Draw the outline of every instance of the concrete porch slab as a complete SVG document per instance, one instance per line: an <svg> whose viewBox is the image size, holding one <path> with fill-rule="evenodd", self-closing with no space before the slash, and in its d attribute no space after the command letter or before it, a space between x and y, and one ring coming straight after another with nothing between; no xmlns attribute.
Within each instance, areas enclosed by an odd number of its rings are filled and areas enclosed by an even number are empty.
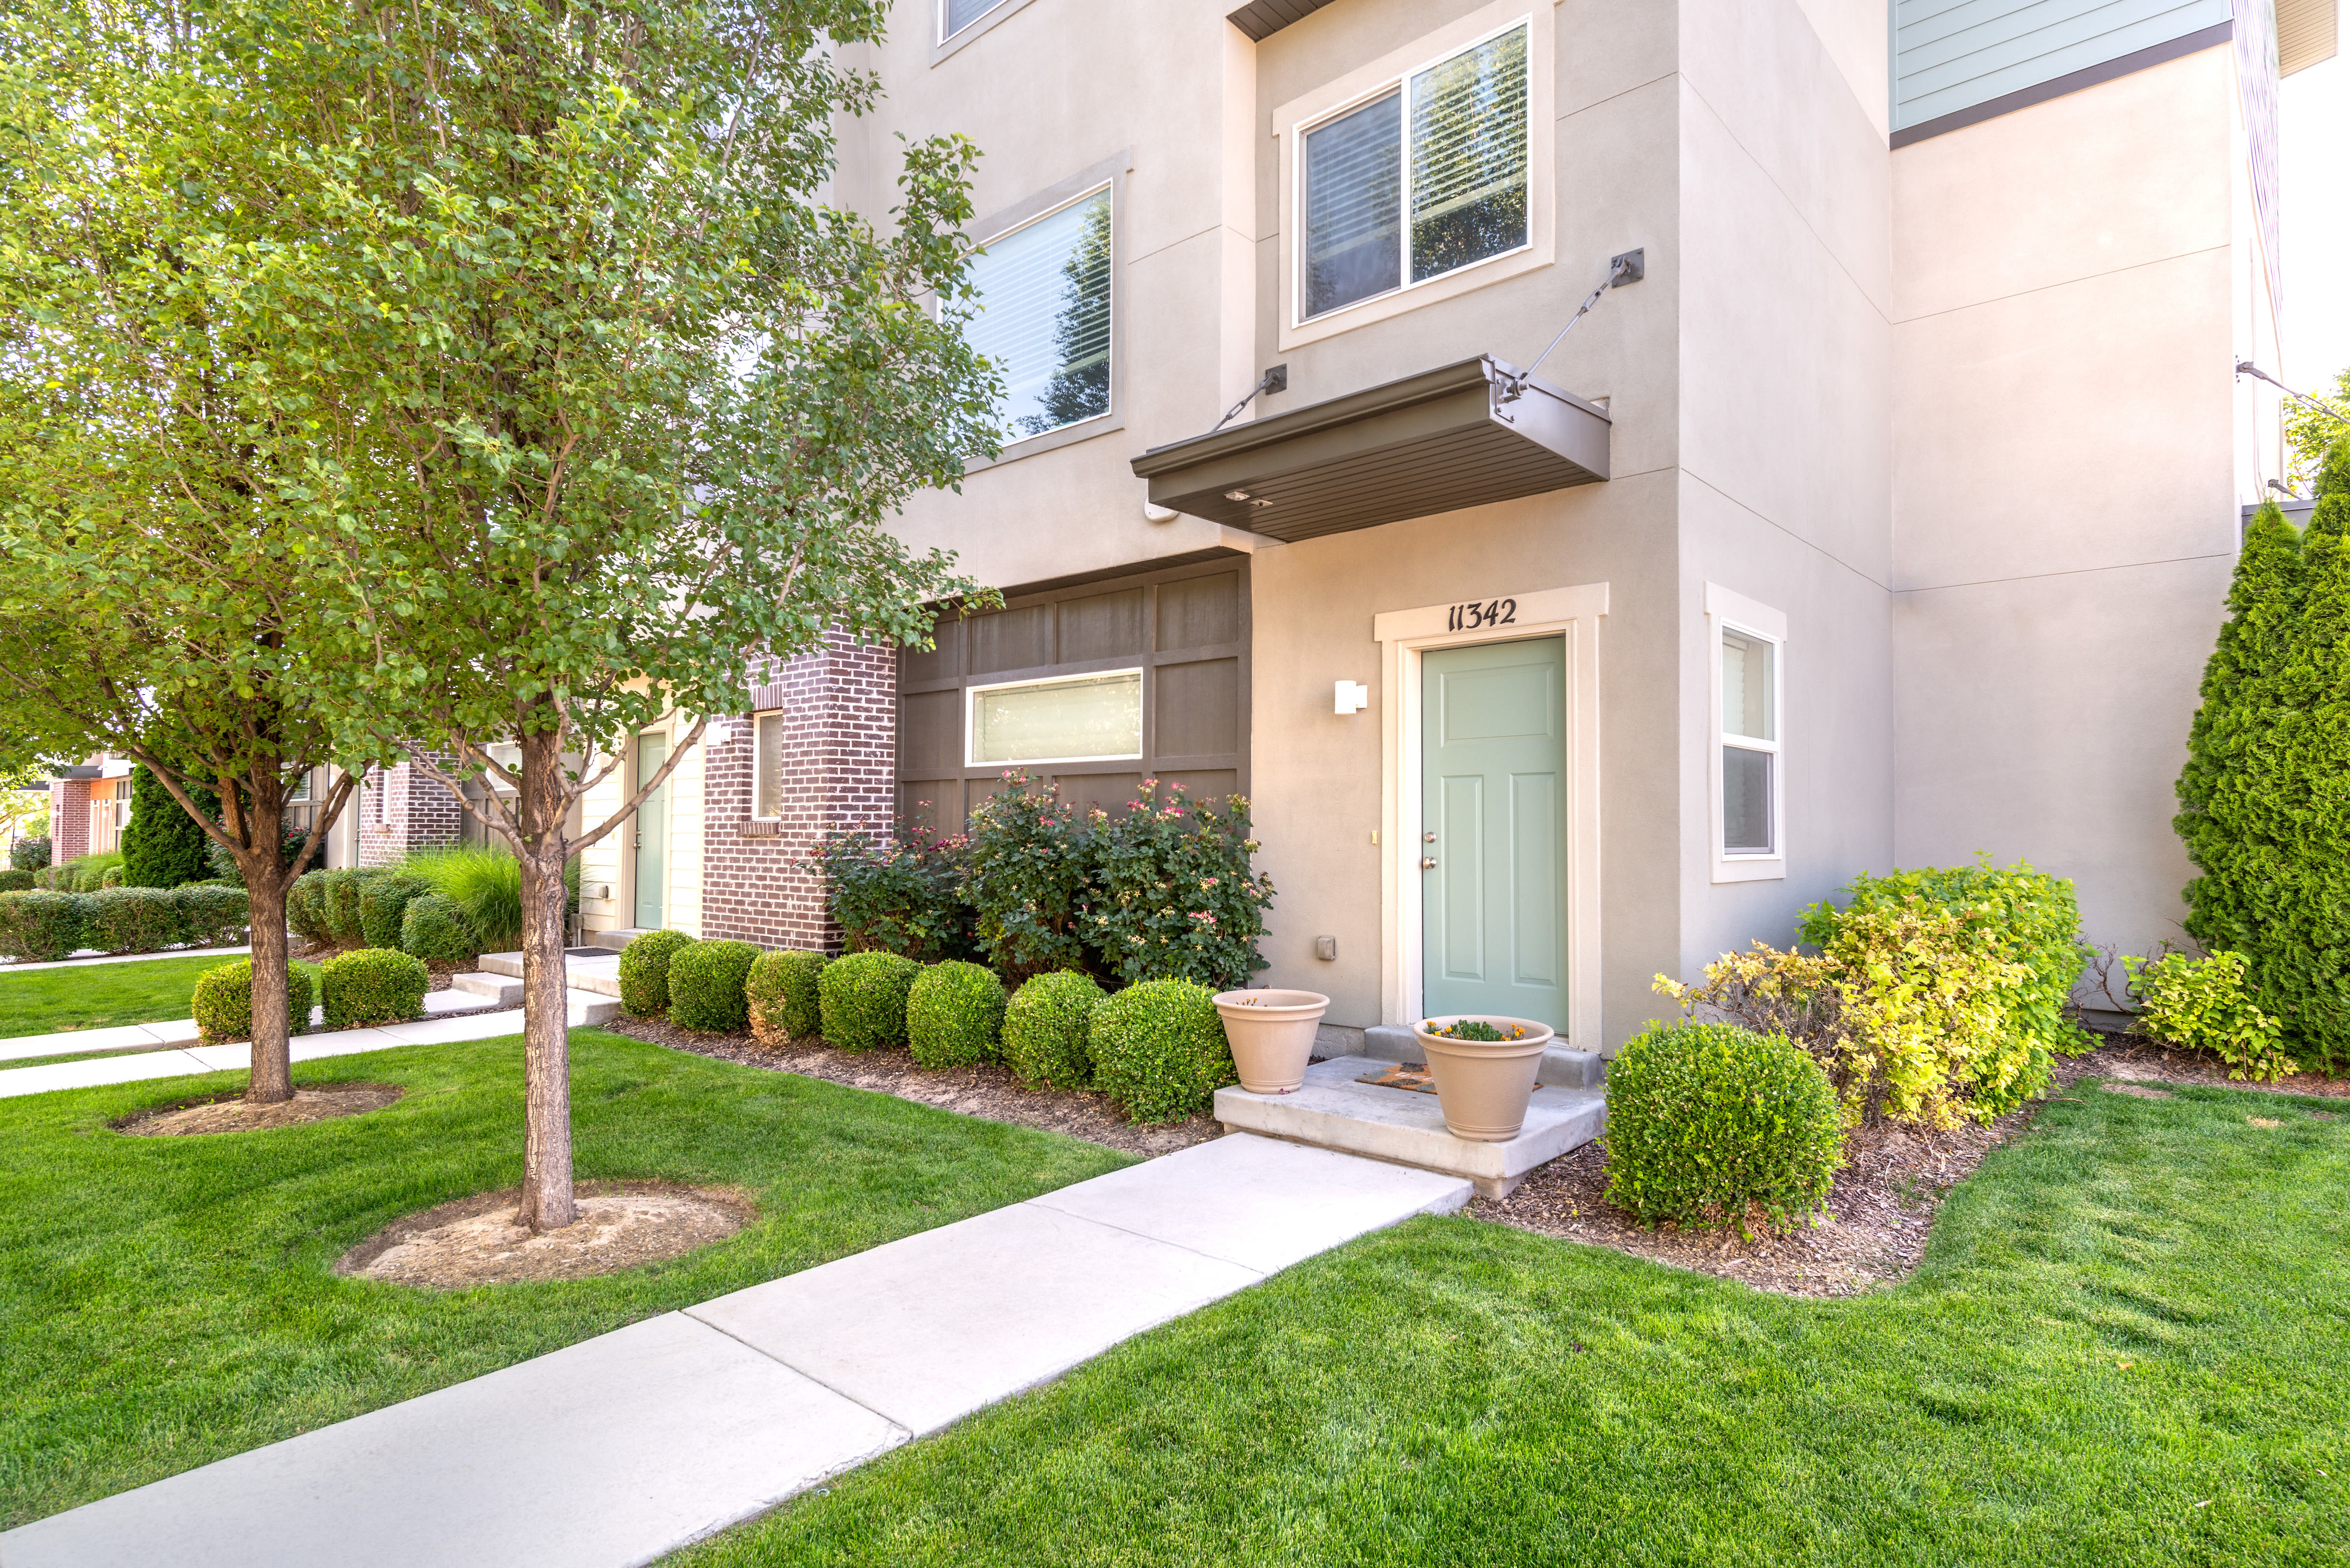
<svg viewBox="0 0 2350 1568"><path fill-rule="evenodd" d="M1363 1234L1420 1213L1450 1213L1464 1206L1471 1193L1469 1180L1245 1134L1232 1135L1032 1199L1035 1205L1112 1226L1269 1274Z"/></svg>
<svg viewBox="0 0 2350 1568"><path fill-rule="evenodd" d="M7 1568L128 1568L167 1561L179 1568L619 1568L642 1563L746 1518L907 1439L906 1432L785 1366L680 1314L667 1314L530 1361L36 1521L5 1534Z"/></svg>
<svg viewBox="0 0 2350 1568"><path fill-rule="evenodd" d="M965 1414L1040 1385L1128 1338L1257 1282L1259 1272L1119 1228L1023 1202L688 1308L690 1315L795 1367L920 1436L939 1430Z"/></svg>
<svg viewBox="0 0 2350 1568"><path fill-rule="evenodd" d="M1232 1085L1215 1095L1214 1114L1224 1127L1469 1179L1486 1197L1506 1196L1531 1169L1594 1139L1605 1127L1606 1099L1601 1088L1537 1086L1520 1136L1503 1143L1480 1142L1458 1138L1446 1128L1436 1096L1358 1083L1357 1078L1392 1064L1385 1060L1356 1055L1311 1064L1303 1087L1286 1096L1258 1095Z"/></svg>

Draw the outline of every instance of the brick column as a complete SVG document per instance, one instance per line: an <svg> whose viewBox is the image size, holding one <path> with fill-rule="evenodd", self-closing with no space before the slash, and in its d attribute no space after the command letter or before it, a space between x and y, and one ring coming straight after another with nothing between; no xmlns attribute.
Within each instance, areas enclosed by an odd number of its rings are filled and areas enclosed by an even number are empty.
<svg viewBox="0 0 2350 1568"><path fill-rule="evenodd" d="M463 822L463 806L446 787L419 772L405 759L388 769L374 770L364 782L356 800L345 808L359 812L358 864L374 866L394 863L411 849L445 846L460 842Z"/></svg>
<svg viewBox="0 0 2350 1568"><path fill-rule="evenodd" d="M51 821L52 865L62 865L88 853L90 784L88 780L51 780Z"/></svg>
<svg viewBox="0 0 2350 1568"><path fill-rule="evenodd" d="M746 940L764 946L838 950L841 934L826 915L822 883L804 867L805 857L823 837L859 829L883 836L892 832L895 784L895 650L858 645L836 632L821 649L771 667L767 683L753 691L750 713L734 717L735 740L710 751L705 758L705 840L702 922L705 936ZM758 821L752 816L757 719L784 723L778 819Z"/></svg>

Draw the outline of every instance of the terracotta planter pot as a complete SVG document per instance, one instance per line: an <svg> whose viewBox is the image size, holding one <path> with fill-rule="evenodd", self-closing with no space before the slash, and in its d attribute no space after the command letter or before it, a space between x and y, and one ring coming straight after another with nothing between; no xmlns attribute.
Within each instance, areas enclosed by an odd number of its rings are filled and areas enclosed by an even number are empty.
<svg viewBox="0 0 2350 1568"><path fill-rule="evenodd" d="M1230 991L1214 997L1243 1088L1254 1093L1286 1094L1301 1086L1319 1023L1328 1005L1328 997L1307 991L1267 990Z"/></svg>
<svg viewBox="0 0 2350 1568"><path fill-rule="evenodd" d="M1535 1021L1495 1015L1450 1015L1421 1021L1414 1032L1426 1054L1448 1129L1456 1137L1471 1141L1503 1141L1516 1137L1522 1128L1544 1052L1555 1036L1552 1027ZM1514 1027L1524 1032L1523 1038L1494 1043L1450 1038L1432 1032L1471 1019L1491 1024L1505 1033Z"/></svg>

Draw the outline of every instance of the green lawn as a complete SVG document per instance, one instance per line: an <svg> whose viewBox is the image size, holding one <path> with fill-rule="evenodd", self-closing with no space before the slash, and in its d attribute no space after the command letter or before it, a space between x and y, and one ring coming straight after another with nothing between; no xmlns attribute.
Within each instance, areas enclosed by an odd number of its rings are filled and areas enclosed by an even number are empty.
<svg viewBox="0 0 2350 1568"><path fill-rule="evenodd" d="M396 1217L520 1179L521 1042L517 1039L402 1049L296 1066L297 1083L365 1080L405 1085L406 1099L370 1115L246 1135L131 1139L108 1128L126 1114L243 1082L226 1074L0 1101L0 1357L8 1394L0 1403L0 1527L6 1527L481 1374L639 1320L1083 1179L1128 1163L1118 1152L1056 1135L978 1120L816 1080L723 1063L593 1031L573 1032L577 1168L581 1179L658 1178L744 1188L760 1206L761 1220L736 1236L673 1262L596 1280L433 1293L332 1275L338 1255Z"/></svg>
<svg viewBox="0 0 2350 1568"><path fill-rule="evenodd" d="M0 969L0 1038L188 1018L196 979L205 971L240 961L232 955L218 955L78 965L12 975Z"/></svg>
<svg viewBox="0 0 2350 1568"><path fill-rule="evenodd" d="M1302 1564L2340 1564L2350 1545L2350 1122L2310 1119L2319 1103L2212 1090L2150 1103L2082 1085L2046 1108L2036 1134L1994 1155L1945 1207L1921 1272L1903 1287L1843 1302L1797 1300L1465 1219L1425 1219L1360 1241L1122 1347L1056 1385L984 1413L673 1561L673 1568L816 1563Z"/></svg>

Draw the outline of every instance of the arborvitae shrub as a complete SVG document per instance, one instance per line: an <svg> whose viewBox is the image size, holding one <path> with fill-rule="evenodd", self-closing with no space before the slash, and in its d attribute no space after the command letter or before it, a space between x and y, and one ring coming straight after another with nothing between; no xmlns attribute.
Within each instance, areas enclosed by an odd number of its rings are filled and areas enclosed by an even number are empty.
<svg viewBox="0 0 2350 1568"><path fill-rule="evenodd" d="M246 959L204 971L198 979L192 1000L192 1014L205 1043L249 1039L252 1029L252 962ZM299 1034L307 1029L313 1001L313 983L309 971L299 966L287 966L287 1013L289 1034Z"/></svg>
<svg viewBox="0 0 2350 1568"><path fill-rule="evenodd" d="M999 1037L1007 1002L1001 981L983 965L951 960L924 969L910 988L907 1005L907 1038L912 1056L919 1065L934 1068L964 1065L994 1058L999 1053Z"/></svg>
<svg viewBox="0 0 2350 1568"><path fill-rule="evenodd" d="M393 950L367 948L341 954L321 966L319 980L320 1002L328 1028L339 1029L410 1020L421 1015L424 998L430 989L430 974L422 960Z"/></svg>
<svg viewBox="0 0 2350 1568"><path fill-rule="evenodd" d="M150 769L140 763L131 772L131 816L121 836L120 846L124 859L123 886L170 888L209 877L209 836ZM211 791L194 791L198 805L218 809Z"/></svg>
<svg viewBox="0 0 2350 1568"><path fill-rule="evenodd" d="M822 1029L827 1043L841 1050L857 1051L899 1044L906 1040L908 994L922 967L913 960L883 951L871 950L842 956L825 966L817 978Z"/></svg>
<svg viewBox="0 0 2350 1568"><path fill-rule="evenodd" d="M1007 1005L1002 1028L1003 1057L1028 1087L1082 1088L1092 1085L1093 1072L1088 1039L1093 1014L1107 995L1092 977L1075 971L1062 971L1033 977L1020 987Z"/></svg>
<svg viewBox="0 0 2350 1568"><path fill-rule="evenodd" d="M1729 1023L1657 1023L1627 1043L1607 1071L1606 1147L1608 1199L1648 1224L1666 1220L1698 1226L1785 1225L1822 1206L1841 1160L1842 1120L1836 1096L1819 1063L1783 1035L1763 1035Z"/></svg>
<svg viewBox="0 0 2350 1568"><path fill-rule="evenodd" d="M330 940L322 898L328 872L314 869L298 876L288 888L286 898L286 917L289 929L296 935L315 943Z"/></svg>
<svg viewBox="0 0 2350 1568"><path fill-rule="evenodd" d="M483 949L461 906L453 900L439 894L423 894L411 898L402 913L400 950L428 963L462 964L476 961Z"/></svg>
<svg viewBox="0 0 2350 1568"><path fill-rule="evenodd" d="M820 951L785 950L762 953L744 979L749 1027L755 1039L766 1048L780 1049L795 1038L817 1035L822 1028L819 977L829 958Z"/></svg>
<svg viewBox="0 0 2350 1568"><path fill-rule="evenodd" d="M623 950L619 964L618 978L622 1007L631 1017L649 1018L666 1012L671 1005L669 975L671 960L677 952L692 945L694 939L681 932L664 929L648 932L632 939Z"/></svg>
<svg viewBox="0 0 2350 1568"><path fill-rule="evenodd" d="M695 941L673 953L668 965L669 1020L678 1027L700 1033L733 1033L743 1029L748 1019L744 981L761 953L754 944L733 940Z"/></svg>
<svg viewBox="0 0 2350 1568"><path fill-rule="evenodd" d="M1139 1123L1173 1122L1208 1110L1217 1088L1238 1080L1211 991L1193 981L1163 979L1131 986L1106 999L1093 1013L1088 1037L1096 1085L1119 1102L1130 1120Z"/></svg>
<svg viewBox="0 0 2350 1568"><path fill-rule="evenodd" d="M363 940L368 949L400 949L405 909L412 899L433 891L432 885L421 877L397 872L370 879L362 886L359 896L360 923Z"/></svg>

